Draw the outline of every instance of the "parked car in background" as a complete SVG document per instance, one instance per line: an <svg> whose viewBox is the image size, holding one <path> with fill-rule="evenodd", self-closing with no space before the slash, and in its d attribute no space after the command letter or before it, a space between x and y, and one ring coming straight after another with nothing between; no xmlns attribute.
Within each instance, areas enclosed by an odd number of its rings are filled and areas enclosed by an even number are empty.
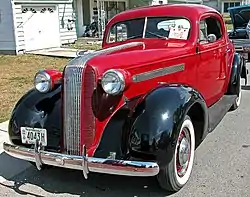
<svg viewBox="0 0 250 197"><path fill-rule="evenodd" d="M32 162L40 170L47 165L57 166L71 169L82 170L86 179L89 172L94 172L130 176L156 176L161 187L171 191L178 191L188 182L194 164L195 150L209 133L213 131L229 110L234 111L240 106L242 94L241 89L242 78L246 84L247 75L245 61L240 54L236 53L233 43L229 39L221 14L214 9L203 5L181 4L153 6L137 8L120 13L110 20L106 27L103 40L103 49L76 57L67 64L62 72L54 70L41 70L34 77L34 88L25 93L15 106L10 119L8 131L11 143L4 143L4 150L12 156Z"/></svg>
<svg viewBox="0 0 250 197"><path fill-rule="evenodd" d="M246 28L247 25L250 19L250 5L244 5L240 6L232 7L228 8L228 9L232 22L233 25L233 29L227 33L229 33L229 38L233 40L235 47L237 51L238 52L242 54L244 58L248 61L250 61L250 39L247 33Z"/></svg>

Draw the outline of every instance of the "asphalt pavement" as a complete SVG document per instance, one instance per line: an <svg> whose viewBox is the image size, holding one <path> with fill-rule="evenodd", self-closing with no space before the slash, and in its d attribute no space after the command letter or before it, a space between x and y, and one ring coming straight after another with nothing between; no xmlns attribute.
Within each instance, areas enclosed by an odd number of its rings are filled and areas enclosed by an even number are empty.
<svg viewBox="0 0 250 197"><path fill-rule="evenodd" d="M250 95L250 82L248 86L243 87L243 96L241 106L237 111L229 112L218 126L205 140L196 151L195 163L190 180L182 190L174 194L170 194L159 188L155 177L145 178L128 177L100 174L91 173L89 179L85 180L81 171L76 171L58 168L53 168L42 171L37 171L35 167L24 161L12 158L1 151L0 146L0 197L17 197L21 196L30 197L50 197L54 196L71 197L79 196L98 197L139 197L146 196L163 197L167 196L180 197L200 197L204 196L221 197L250 197L250 109L249 105ZM6 136L6 132L0 131L0 144L1 142L1 136Z"/></svg>

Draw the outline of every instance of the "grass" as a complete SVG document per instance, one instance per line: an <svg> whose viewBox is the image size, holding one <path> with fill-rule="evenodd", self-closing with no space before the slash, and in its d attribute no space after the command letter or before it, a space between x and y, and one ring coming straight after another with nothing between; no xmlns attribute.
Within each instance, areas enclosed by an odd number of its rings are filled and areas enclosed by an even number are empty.
<svg viewBox="0 0 250 197"><path fill-rule="evenodd" d="M57 69L61 70L70 59L66 58L59 58L43 56L33 55L29 55L25 54L23 55L14 56L8 55L0 55L0 93L1 91L0 98L0 123L4 121L9 119L12 110L17 101L20 99L23 94L33 87L33 82L34 76L37 71L44 69ZM101 44L94 43L90 43L83 41L78 41L74 44L71 44L63 47L78 49L96 50L101 48Z"/></svg>
<svg viewBox="0 0 250 197"><path fill-rule="evenodd" d="M66 58L58 58L42 56L30 55L23 55L14 56L8 55L0 55L0 93L1 91L0 98L0 122L2 122L9 119L12 110L16 102L20 99L23 94L33 87L33 79L36 72L42 69L57 69L61 70L70 59Z"/></svg>
<svg viewBox="0 0 250 197"><path fill-rule="evenodd" d="M79 41L77 41L73 44L69 44L64 46L64 47L69 48L78 49L93 50L97 50L101 49L102 45L101 47L101 43L90 42L86 42L81 40Z"/></svg>

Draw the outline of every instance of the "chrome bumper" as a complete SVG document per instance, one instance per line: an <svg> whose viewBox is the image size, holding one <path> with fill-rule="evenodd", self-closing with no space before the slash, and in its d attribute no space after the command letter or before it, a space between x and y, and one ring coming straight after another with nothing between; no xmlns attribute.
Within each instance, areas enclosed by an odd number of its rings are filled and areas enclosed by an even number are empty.
<svg viewBox="0 0 250 197"><path fill-rule="evenodd" d="M122 160L108 159L89 157L86 154L86 149L84 146L82 156L78 156L49 152L41 150L41 146L35 145L35 149L30 149L6 143L4 143L3 146L5 152L10 155L17 158L33 162L35 162L39 171L42 165L44 164L72 169L81 170L83 171L83 174L86 179L88 178L88 173L93 172L111 174L130 176L156 176L159 172L159 167L157 163L153 162L129 161Z"/></svg>

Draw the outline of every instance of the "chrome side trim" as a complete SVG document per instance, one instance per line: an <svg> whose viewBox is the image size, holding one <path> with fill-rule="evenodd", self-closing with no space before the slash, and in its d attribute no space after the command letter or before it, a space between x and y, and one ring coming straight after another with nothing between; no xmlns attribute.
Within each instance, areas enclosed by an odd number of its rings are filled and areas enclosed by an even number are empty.
<svg viewBox="0 0 250 197"><path fill-rule="evenodd" d="M83 52L79 51L78 53L78 57L87 57L87 59L90 59L95 56L99 55L106 54L114 52L125 49L138 46L144 46L145 43L143 42L129 42L131 43L121 44L123 45L118 45L116 46L103 49L102 49L95 51L87 53L84 50Z"/></svg>
<svg viewBox="0 0 250 197"><path fill-rule="evenodd" d="M150 162L132 161L120 160L108 159L89 157L86 155L85 148L83 148L83 155L81 156L73 155L69 155L44 151L36 145L36 149L30 149L19 146L14 145L4 142L3 145L4 151L11 156L21 159L33 162L39 163L40 160L42 164L45 164L60 167L78 170L82 170L85 178L88 178L87 175L90 172L95 172L100 173L120 175L129 176L156 176L159 172L159 165L155 162ZM40 159L36 160L35 155L38 155Z"/></svg>
<svg viewBox="0 0 250 197"><path fill-rule="evenodd" d="M185 64L177 64L179 65L175 65L168 67L166 67L154 70L147 72L142 73L132 76L133 82L140 82L155 78L170 74L171 74L182 71L185 69Z"/></svg>

